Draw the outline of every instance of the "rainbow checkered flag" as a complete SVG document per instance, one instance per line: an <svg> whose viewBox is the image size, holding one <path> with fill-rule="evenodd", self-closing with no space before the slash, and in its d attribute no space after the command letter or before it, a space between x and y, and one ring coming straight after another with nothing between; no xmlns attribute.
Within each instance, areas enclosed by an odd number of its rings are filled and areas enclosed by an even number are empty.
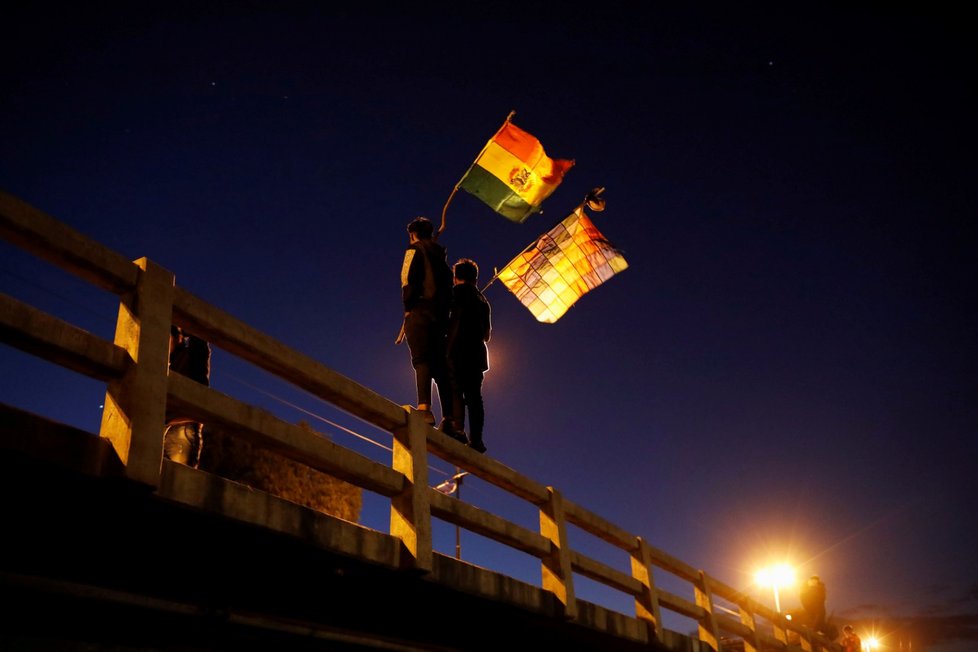
<svg viewBox="0 0 978 652"><path fill-rule="evenodd" d="M554 323L583 295L597 287L628 267L623 255L604 237L585 213L582 205L507 264L496 276L540 322Z"/></svg>

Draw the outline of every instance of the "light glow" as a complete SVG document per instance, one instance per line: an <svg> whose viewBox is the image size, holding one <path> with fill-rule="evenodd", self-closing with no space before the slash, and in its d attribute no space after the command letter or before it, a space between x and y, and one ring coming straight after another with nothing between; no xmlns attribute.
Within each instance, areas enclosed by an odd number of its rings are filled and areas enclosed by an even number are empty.
<svg viewBox="0 0 978 652"><path fill-rule="evenodd" d="M795 571L788 563L781 563L775 565L763 568L759 570L755 573L755 581L759 586L772 588L773 592L776 611L780 614L781 610L779 595L779 589L789 587L795 585Z"/></svg>
<svg viewBox="0 0 978 652"><path fill-rule="evenodd" d="M791 566L785 563L781 563L774 566L764 568L757 571L755 578L756 583L760 586L767 587L786 588L794 585L795 581L795 571Z"/></svg>

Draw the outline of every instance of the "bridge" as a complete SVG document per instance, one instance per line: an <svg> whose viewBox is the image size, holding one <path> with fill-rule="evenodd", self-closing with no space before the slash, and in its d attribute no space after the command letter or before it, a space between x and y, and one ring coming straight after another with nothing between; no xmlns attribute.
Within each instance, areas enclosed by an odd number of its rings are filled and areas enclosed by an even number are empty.
<svg viewBox="0 0 978 652"><path fill-rule="evenodd" d="M839 646L580 505L560 493L431 429L419 412L393 402L261 332L176 285L173 273L145 258L132 261L17 198L0 191L0 233L12 244L120 298L114 340L107 340L8 295L0 293L0 333L4 343L106 385L100 432L90 433L12 405L0 404L4 538L0 587L8 623L0 633L0 647L32 650L111 649L468 650L518 649L839 652ZM168 405L204 423L225 427L248 441L390 500L389 529L380 532L162 458L162 434ZM252 405L166 370L171 323L202 337L216 347L391 434L393 442L389 463L381 463ZM440 520L538 559L540 583L529 583L434 551L432 520ZM531 528L430 487L431 455L527 503L539 516L539 526ZM579 598L574 578L583 577L627 596L635 609L626 614ZM567 535L572 526L621 551L621 564L575 551ZM695 632L681 633L663 627L663 614L671 612L695 622ZM682 595L656 584L667 575L685 587ZM201 556L208 549L234 551L225 555Z"/></svg>

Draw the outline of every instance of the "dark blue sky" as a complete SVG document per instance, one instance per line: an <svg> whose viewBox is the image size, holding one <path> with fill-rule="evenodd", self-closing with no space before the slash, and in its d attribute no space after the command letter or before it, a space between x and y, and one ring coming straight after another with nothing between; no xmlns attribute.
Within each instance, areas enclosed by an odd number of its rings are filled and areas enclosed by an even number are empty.
<svg viewBox="0 0 978 652"><path fill-rule="evenodd" d="M735 6L603 3L551 12L510 2L379 10L366 5L339 11L259 1L103 8L32 3L30 10L5 8L0 85L0 187L131 258L146 256L174 272L180 286L400 404L415 402L407 347L392 344L400 324L398 279L408 221L420 213L437 220L454 185L511 109L516 124L539 138L550 156L577 160L540 215L516 226L463 192L449 206L443 242L451 260L472 256L482 267L482 281L572 209L592 186L606 186L607 210L591 217L624 253L631 268L583 298L556 325L541 325L498 283L486 290L496 318L486 385L488 453L686 561L771 603L750 581L759 564L783 557L827 582L829 611L846 618L929 617L946 634L953 617L978 639L978 527L976 523L976 292L974 39L960 13L942 5L911 9L880 4L804 3ZM2 400L97 430L102 389L3 348ZM2 290L110 337L115 303L2 244ZM211 381L218 390L268 406L291 420L312 417L284 406L283 399L388 446L390 438L217 352ZM466 558L538 582L538 568L467 534ZM504 510L505 498L474 479L464 489L467 500ZM334 440L384 460L387 452L313 418ZM366 501L364 523L386 528L383 501ZM454 553L453 531L437 531L442 552ZM594 599L628 610L631 603L595 592ZM781 601L797 607L796 590Z"/></svg>

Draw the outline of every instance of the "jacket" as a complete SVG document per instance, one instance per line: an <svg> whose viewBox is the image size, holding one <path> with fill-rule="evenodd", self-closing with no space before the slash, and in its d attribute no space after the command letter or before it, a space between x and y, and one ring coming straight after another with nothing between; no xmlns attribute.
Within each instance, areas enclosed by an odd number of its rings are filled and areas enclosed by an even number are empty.
<svg viewBox="0 0 978 652"><path fill-rule="evenodd" d="M491 306L475 285L467 283L461 283L454 286L452 307L450 316L447 346L448 356L456 369L485 371L489 369L487 343L491 338Z"/></svg>
<svg viewBox="0 0 978 652"><path fill-rule="evenodd" d="M418 308L431 309L437 316L447 319L452 299L452 272L447 263L447 251L432 239L415 242L406 251L401 273L402 295L403 308L406 313Z"/></svg>

